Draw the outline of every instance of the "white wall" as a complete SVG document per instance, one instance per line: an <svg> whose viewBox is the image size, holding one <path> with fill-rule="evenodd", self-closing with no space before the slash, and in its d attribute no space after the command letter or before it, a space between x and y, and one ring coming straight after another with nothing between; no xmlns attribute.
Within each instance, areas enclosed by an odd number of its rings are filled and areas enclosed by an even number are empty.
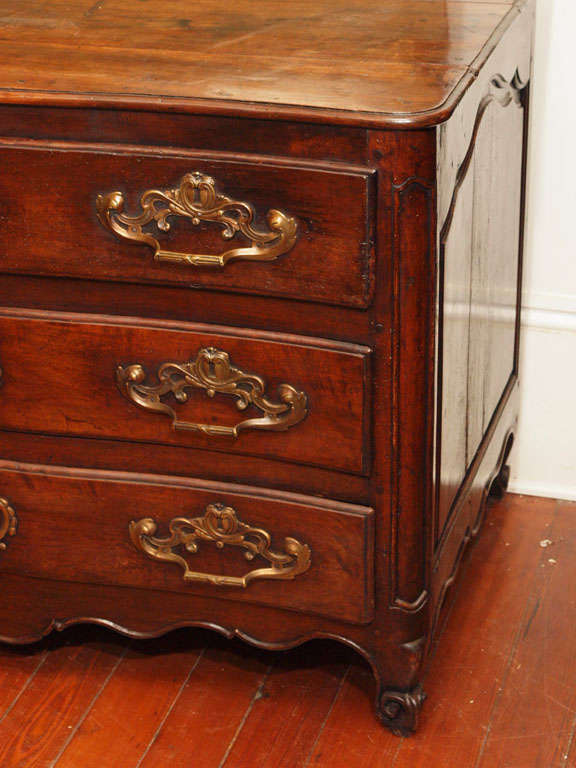
<svg viewBox="0 0 576 768"><path fill-rule="evenodd" d="M531 127L527 211L527 237L525 257L522 360L521 358L522 396L519 432L512 458L511 491L576 500L576 35L576 2L572 0L537 0L534 72L531 89Z"/></svg>

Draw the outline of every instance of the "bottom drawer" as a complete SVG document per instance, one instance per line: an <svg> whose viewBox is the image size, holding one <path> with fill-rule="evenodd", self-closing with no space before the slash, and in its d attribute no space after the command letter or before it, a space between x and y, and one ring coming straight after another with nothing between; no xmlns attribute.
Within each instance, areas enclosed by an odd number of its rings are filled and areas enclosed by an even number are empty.
<svg viewBox="0 0 576 768"><path fill-rule="evenodd" d="M47 579L190 593L228 600L251 602L308 613L319 614L354 623L366 623L373 617L373 509L253 488L160 477L18 465L0 461L0 571Z"/></svg>

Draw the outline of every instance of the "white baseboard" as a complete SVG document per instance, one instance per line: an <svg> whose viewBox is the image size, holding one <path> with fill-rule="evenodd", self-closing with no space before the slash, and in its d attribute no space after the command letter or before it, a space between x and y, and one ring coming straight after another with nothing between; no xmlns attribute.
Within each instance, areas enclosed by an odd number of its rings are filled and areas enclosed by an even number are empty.
<svg viewBox="0 0 576 768"><path fill-rule="evenodd" d="M562 293L545 291L525 290L522 297L522 304L525 309L533 309L554 312L569 313L576 314L576 294L572 293Z"/></svg>
<svg viewBox="0 0 576 768"><path fill-rule="evenodd" d="M520 480L515 481L511 481L508 488L508 491L515 494L551 498L570 501L576 501L576 486L563 486L556 484L525 484Z"/></svg>
<svg viewBox="0 0 576 768"><path fill-rule="evenodd" d="M522 310L522 328L536 328L544 330L555 330L576 332L576 312L554 309L544 309L532 307L524 307Z"/></svg>
<svg viewBox="0 0 576 768"><path fill-rule="evenodd" d="M523 333L521 349L520 372L521 403L518 434L511 459L512 474L510 488L511 492L576 501L576 394L574 388L576 377L576 312L569 310L569 300L555 302L553 296L547 296L554 308L530 305L523 309L522 320Z"/></svg>

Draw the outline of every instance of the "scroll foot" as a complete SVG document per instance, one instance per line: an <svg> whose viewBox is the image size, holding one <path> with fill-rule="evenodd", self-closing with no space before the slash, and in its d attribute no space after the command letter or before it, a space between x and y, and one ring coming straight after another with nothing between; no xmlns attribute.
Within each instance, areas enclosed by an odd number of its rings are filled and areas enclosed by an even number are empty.
<svg viewBox="0 0 576 768"><path fill-rule="evenodd" d="M426 696L421 686L417 685L411 691L405 692L393 690L385 690L379 695L376 708L376 713L379 720L397 736L408 736L417 728L419 712Z"/></svg>

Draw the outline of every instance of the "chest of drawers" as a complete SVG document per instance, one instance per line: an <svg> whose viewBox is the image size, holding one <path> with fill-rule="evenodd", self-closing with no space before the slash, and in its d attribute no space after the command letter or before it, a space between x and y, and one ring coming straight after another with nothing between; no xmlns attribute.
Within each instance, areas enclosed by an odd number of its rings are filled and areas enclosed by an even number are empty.
<svg viewBox="0 0 576 768"><path fill-rule="evenodd" d="M365 656L375 673L375 713L397 734L413 730L424 696L419 681L447 588L453 581L466 544L478 531L489 495L504 492L517 414L519 298L532 9L528 2L401 2L238 3L226 13L213 0L159 6L140 2L20 2L0 18L0 368L0 639L25 644L78 621L98 622L135 637L152 637L181 626L204 626L267 648L287 648L320 636L344 641Z"/></svg>

